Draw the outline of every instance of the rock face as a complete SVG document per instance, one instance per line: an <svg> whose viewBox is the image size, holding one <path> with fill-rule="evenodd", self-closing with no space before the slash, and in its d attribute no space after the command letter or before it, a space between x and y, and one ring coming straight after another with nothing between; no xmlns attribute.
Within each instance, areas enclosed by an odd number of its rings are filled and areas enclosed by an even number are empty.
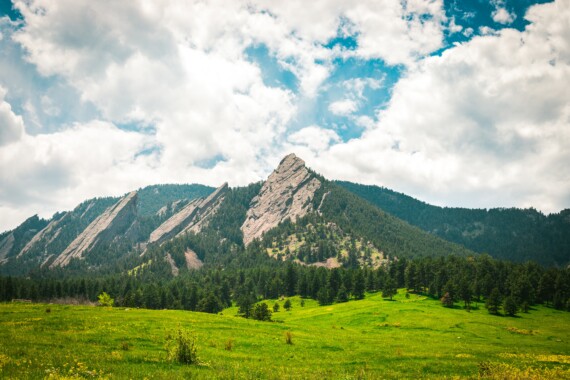
<svg viewBox="0 0 570 380"><path fill-rule="evenodd" d="M13 233L10 233L0 241L0 263L4 262L7 259L5 259L8 254L12 249L14 245L15 240L14 235Z"/></svg>
<svg viewBox="0 0 570 380"><path fill-rule="evenodd" d="M203 262L199 259L196 253L192 250L188 248L185 252L185 257L188 270L189 269L199 269L203 266Z"/></svg>
<svg viewBox="0 0 570 380"><path fill-rule="evenodd" d="M209 197L196 199L189 203L181 210L168 219L152 232L149 239L149 243L160 243L168 239L185 233L190 231L199 232L202 228L209 220L211 216L215 213L222 202L228 190L228 184L225 183L208 196Z"/></svg>
<svg viewBox="0 0 570 380"><path fill-rule="evenodd" d="M53 220L44 228L40 231L26 244L22 250L18 253L17 258L19 258L26 253L37 243L46 237L51 236L50 241L46 242L49 244L52 241L58 236L62 229L57 229L60 222L63 218L60 219Z"/></svg>
<svg viewBox="0 0 570 380"><path fill-rule="evenodd" d="M249 244L255 239L261 237L263 233L275 227L281 222L288 218L293 221L313 210L312 203L315 192L320 188L321 183L305 166L304 161L292 154L284 158L275 170L264 183L258 195L252 201L246 215L246 219L241 228L244 236L244 244Z"/></svg>
<svg viewBox="0 0 570 380"><path fill-rule="evenodd" d="M129 228L136 217L136 212L137 192L135 191L125 196L95 219L55 260L49 267L52 268L59 266L66 266L72 258L81 258L85 252L87 253L100 243L108 241L118 234L122 233Z"/></svg>

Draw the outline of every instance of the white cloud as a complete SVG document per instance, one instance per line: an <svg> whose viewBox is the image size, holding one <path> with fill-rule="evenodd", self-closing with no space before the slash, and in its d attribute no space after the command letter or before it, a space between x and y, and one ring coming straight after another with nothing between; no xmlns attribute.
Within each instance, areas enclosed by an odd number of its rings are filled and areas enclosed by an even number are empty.
<svg viewBox="0 0 570 380"><path fill-rule="evenodd" d="M483 36L492 35L497 34L497 31L494 29L490 27L486 26L483 26L479 27L479 34Z"/></svg>
<svg viewBox="0 0 570 380"><path fill-rule="evenodd" d="M288 140L292 145L287 148L291 151L298 151L299 148L306 147L314 154L318 154L328 149L332 145L339 142L340 138L334 130L326 129L316 126L309 126L298 131L289 136Z"/></svg>
<svg viewBox="0 0 570 380"><path fill-rule="evenodd" d="M355 101L348 99L344 99L346 100L337 101L330 104L328 108L331 113L338 116L347 116L357 111L359 105Z"/></svg>
<svg viewBox="0 0 570 380"><path fill-rule="evenodd" d="M0 147L4 145L20 140L24 133L24 124L22 118L14 113L10 104L5 101L6 90L0 86Z"/></svg>
<svg viewBox="0 0 570 380"><path fill-rule="evenodd" d="M36 213L49 216L57 210L64 210L72 208L86 198L105 195L118 195L146 183L150 170L153 156L137 156L148 144L148 138L138 133L122 131L110 123L96 121L83 125L76 125L62 132L32 136L25 133L19 141L0 148L0 208L8 215L21 216L20 221ZM13 220L1 218L0 229L8 228Z"/></svg>
<svg viewBox="0 0 570 380"><path fill-rule="evenodd" d="M507 199L521 204L535 200L556 205L567 192L567 183L552 184L559 178L550 167L563 174L565 131L568 100L561 85L568 82L568 1L534 7L527 16L531 22L524 33L506 30L477 38L436 57L425 58L443 46L444 29L460 32L453 20L447 21L441 0L369 0L365 1L329 0L272 2L260 1L196 1L114 2L79 0L15 0L15 5L25 18L21 25L9 25L2 42L26 51L27 66L0 61L0 84L23 99L31 92L37 97L19 104L27 126L2 96L0 100L0 181L0 210L6 226L15 224L11 217L68 208L90 196L122 193L144 184L166 182L199 182L214 185L226 180L237 186L264 178L285 151L294 149L312 165L331 176L385 184L418 194L423 186L436 202L450 196L459 182L461 194L472 194L483 203L501 189L519 189L519 168L529 166L533 187ZM304 105L315 101L335 67L334 59L352 57L360 60L381 59L389 65L406 65L405 75L397 85L390 106L375 119L354 114L366 101L365 90L383 87L383 78L357 78L343 82L343 97L330 100L330 112L350 117L366 130L362 138L343 144L336 132L313 125L292 133L288 129ZM300 80L298 93L264 84L261 68L247 59L246 48L263 44L282 67L289 69ZM63 94L55 88L72 88L65 94L95 109L77 123ZM355 49L325 47L341 30L358 40ZM23 89L33 68L54 86L44 93L35 84ZM63 121L57 128L41 128L45 114ZM140 132L125 132L116 126L126 123ZM488 164L505 169L484 175ZM546 156L544 169L534 155ZM544 192L539 191L538 183L546 183ZM200 167L215 158L209 168ZM153 154L140 154L149 147ZM477 162L482 155L488 163Z"/></svg>
<svg viewBox="0 0 570 380"><path fill-rule="evenodd" d="M495 22L502 24L510 24L514 21L515 17L514 13L509 13L507 9L505 8L498 8L492 13L492 17Z"/></svg>
<svg viewBox="0 0 570 380"><path fill-rule="evenodd" d="M364 58L381 58L391 65L401 64L410 65L418 59L441 47L443 42L443 25L446 19L442 1L435 0L425 1L418 0L403 2L384 0L353 4L346 12L346 16L356 25L356 29L359 30L357 56Z"/></svg>
<svg viewBox="0 0 570 380"><path fill-rule="evenodd" d="M516 16L514 13L510 12L506 9L506 0L491 0L491 3L495 8L491 15L493 20L497 23L504 24L504 25L511 24L515 20Z"/></svg>
<svg viewBox="0 0 570 380"><path fill-rule="evenodd" d="M374 90L380 89L382 87L384 80L383 76L382 78L355 78L347 80L342 83L343 87L354 97L360 99L364 98L363 94L365 89L368 87Z"/></svg>
<svg viewBox="0 0 570 380"><path fill-rule="evenodd" d="M567 202L570 197L570 127L570 92L566 89L570 79L570 50L566 36L570 35L570 2L566 0L532 7L527 16L531 23L524 32L506 28L495 35L479 37L436 56L425 59L395 86L393 96L387 109L380 113L376 127L367 130L361 138L335 145L318 159L307 159L317 170L330 177L387 185L435 203L479 207L504 206L535 206L547 211L555 211L568 206Z"/></svg>

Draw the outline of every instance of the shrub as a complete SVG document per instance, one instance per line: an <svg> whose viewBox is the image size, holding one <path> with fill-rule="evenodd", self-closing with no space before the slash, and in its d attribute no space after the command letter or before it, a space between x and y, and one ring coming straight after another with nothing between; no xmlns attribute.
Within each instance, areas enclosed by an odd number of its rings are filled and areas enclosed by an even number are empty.
<svg viewBox="0 0 570 380"><path fill-rule="evenodd" d="M105 292L102 292L98 297L98 302L100 306L107 306L112 307L114 303L114 299L111 298L110 295Z"/></svg>
<svg viewBox="0 0 570 380"><path fill-rule="evenodd" d="M174 337L170 336L166 338L167 342L166 343L167 359L182 364L194 364L196 365L201 363L198 357L196 340L195 336L188 332L179 328Z"/></svg>
<svg viewBox="0 0 570 380"><path fill-rule="evenodd" d="M231 351L233 347L234 340L231 338L227 340L225 344L225 350L227 351Z"/></svg>
<svg viewBox="0 0 570 380"><path fill-rule="evenodd" d="M451 296L449 292L446 292L440 300L444 307L449 307L449 308L453 307L454 301L453 303L453 299Z"/></svg>
<svg viewBox="0 0 570 380"><path fill-rule="evenodd" d="M288 311L290 311L292 307L291 301L288 299L287 299L284 304L284 308Z"/></svg>
<svg viewBox="0 0 570 380"><path fill-rule="evenodd" d="M292 337L292 333L290 331L286 331L285 334L285 343L289 345L293 345Z"/></svg>
<svg viewBox="0 0 570 380"><path fill-rule="evenodd" d="M279 304L276 302L273 307L273 312L278 312L280 308Z"/></svg>

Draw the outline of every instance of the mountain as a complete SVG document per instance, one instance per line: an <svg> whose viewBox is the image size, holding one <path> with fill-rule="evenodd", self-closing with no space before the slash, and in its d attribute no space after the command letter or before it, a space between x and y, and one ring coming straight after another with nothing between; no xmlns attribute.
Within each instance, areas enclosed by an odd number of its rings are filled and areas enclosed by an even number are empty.
<svg viewBox="0 0 570 380"><path fill-rule="evenodd" d="M570 263L570 208L557 213L545 215L534 209L501 208L485 209L450 208L433 206L403 194L384 188L339 181L335 183L388 213L443 239L460 244L476 252L487 253L496 258L520 262L531 260L547 266L563 266Z"/></svg>
<svg viewBox="0 0 570 380"><path fill-rule="evenodd" d="M32 273L47 275L70 275L126 273L139 275L150 273L161 276L174 276L202 265L252 267L261 262L271 266L284 261L292 261L304 266L327 267L379 267L391 261L396 262L404 258L454 255L470 256L476 253L461 245L399 218L392 210L378 207L373 201L379 197L355 194L359 185L331 182L309 169L300 157L290 154L283 159L266 181L232 189L225 183L216 189L200 185L157 185L131 192L120 198L99 198L84 202L72 211L57 214L48 221L33 216L16 229L0 234L0 274L24 275Z"/></svg>
<svg viewBox="0 0 570 380"><path fill-rule="evenodd" d="M37 215L30 218L13 230L0 234L0 274L22 275L39 268L52 268L68 266L75 259L83 258L84 254L94 251L105 251L109 246L130 250L138 243L144 242L144 236L148 234L167 218L176 212L188 202L198 197L210 194L215 189L202 185L154 185L128 194L122 198L107 197L88 200L83 202L71 211L57 213L49 220L40 219Z"/></svg>

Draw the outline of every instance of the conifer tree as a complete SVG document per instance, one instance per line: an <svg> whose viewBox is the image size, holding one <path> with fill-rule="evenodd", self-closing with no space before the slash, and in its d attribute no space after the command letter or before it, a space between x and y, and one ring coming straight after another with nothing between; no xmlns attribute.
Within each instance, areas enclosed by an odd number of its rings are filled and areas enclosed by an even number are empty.
<svg viewBox="0 0 570 380"><path fill-rule="evenodd" d="M488 309L489 313L493 314L498 315L500 310L501 304L501 296L499 291L498 288L494 288L489 296L486 301L485 307Z"/></svg>

